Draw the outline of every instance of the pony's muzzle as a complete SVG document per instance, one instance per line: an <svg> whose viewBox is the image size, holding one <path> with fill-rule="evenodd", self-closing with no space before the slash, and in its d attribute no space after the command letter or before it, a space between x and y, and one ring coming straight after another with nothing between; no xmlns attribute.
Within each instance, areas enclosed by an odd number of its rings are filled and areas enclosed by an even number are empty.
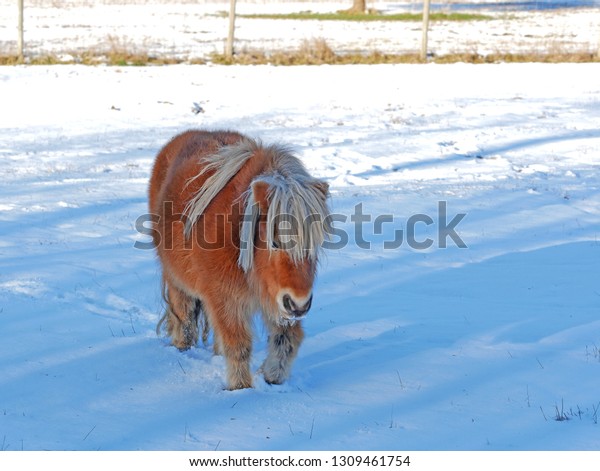
<svg viewBox="0 0 600 471"><path fill-rule="evenodd" d="M301 301L294 300L289 294L284 294L283 299L282 297L283 306L287 314L293 319L299 319L305 316L309 310L311 306L312 302L312 293L309 297L303 304Z"/></svg>

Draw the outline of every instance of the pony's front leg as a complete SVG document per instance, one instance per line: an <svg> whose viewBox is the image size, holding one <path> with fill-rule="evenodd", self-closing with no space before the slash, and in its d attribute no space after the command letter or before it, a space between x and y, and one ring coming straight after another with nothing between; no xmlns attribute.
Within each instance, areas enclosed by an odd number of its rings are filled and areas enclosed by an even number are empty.
<svg viewBox="0 0 600 471"><path fill-rule="evenodd" d="M216 309L211 312L211 321L215 334L215 340L217 343L218 351L225 357L227 370L227 389L232 390L247 388L252 388L252 377L250 371L250 361L252 350L252 333L248 317L243 315L227 315L225 310L221 309Z"/></svg>
<svg viewBox="0 0 600 471"><path fill-rule="evenodd" d="M252 346L251 333L240 330L233 335L229 334L221 334L220 339L220 348L226 360L227 371L228 389L231 390L250 388L253 386L250 370L250 362Z"/></svg>
<svg viewBox="0 0 600 471"><path fill-rule="evenodd" d="M291 366L297 354L304 335L301 324L299 321L292 324L284 325L275 324L271 322L267 322L270 332L268 340L268 355L261 368L266 382L270 384L281 384L289 377Z"/></svg>

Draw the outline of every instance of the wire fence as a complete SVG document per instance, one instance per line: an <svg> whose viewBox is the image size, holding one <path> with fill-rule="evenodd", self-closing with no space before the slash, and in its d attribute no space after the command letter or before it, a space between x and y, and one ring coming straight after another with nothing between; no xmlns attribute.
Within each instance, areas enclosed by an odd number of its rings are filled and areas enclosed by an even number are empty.
<svg viewBox="0 0 600 471"><path fill-rule="evenodd" d="M230 0L0 0L0 56L23 55L27 58L51 56L58 61L69 61L86 54L101 55L117 49L183 61L201 60L224 52L229 26L228 15ZM431 3L432 12L463 12L483 15L486 19L434 20L429 22L427 51L436 56L455 54L489 55L494 54L584 54L600 57L600 0L562 0L506 1L445 0ZM293 50L307 40L319 38L338 54L372 53L391 54L422 54L423 32L420 21L329 21L250 18L245 15L260 13L287 13L303 11L332 12L351 7L353 0L326 1L238 0L236 9L235 50L271 52ZM369 1L367 6L383 13L422 13L423 3L410 0L397 0L392 2ZM23 1L25 13L20 17L18 4Z"/></svg>

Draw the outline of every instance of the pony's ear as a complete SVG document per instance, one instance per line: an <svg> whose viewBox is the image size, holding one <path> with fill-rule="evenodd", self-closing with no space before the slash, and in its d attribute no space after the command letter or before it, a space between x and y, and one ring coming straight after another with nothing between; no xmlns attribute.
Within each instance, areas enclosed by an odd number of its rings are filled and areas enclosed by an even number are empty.
<svg viewBox="0 0 600 471"><path fill-rule="evenodd" d="M266 182L261 180L257 180L252 182L251 187L255 203L258 203L260 211L260 213L264 215L267 214L269 205L268 198L269 184Z"/></svg>
<svg viewBox="0 0 600 471"><path fill-rule="evenodd" d="M313 184L313 185L323 196L324 201L328 198L329 194L329 184L326 182L322 180L316 180Z"/></svg>

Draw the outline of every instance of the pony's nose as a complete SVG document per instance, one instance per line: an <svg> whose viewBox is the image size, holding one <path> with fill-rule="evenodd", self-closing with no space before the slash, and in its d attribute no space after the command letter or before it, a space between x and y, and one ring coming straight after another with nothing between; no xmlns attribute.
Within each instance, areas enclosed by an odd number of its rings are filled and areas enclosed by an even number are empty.
<svg viewBox="0 0 600 471"><path fill-rule="evenodd" d="M309 310L311 306L312 302L312 294L309 298L302 306L298 305L288 293L283 296L283 305L286 310L292 317L296 318L300 318L304 316Z"/></svg>

